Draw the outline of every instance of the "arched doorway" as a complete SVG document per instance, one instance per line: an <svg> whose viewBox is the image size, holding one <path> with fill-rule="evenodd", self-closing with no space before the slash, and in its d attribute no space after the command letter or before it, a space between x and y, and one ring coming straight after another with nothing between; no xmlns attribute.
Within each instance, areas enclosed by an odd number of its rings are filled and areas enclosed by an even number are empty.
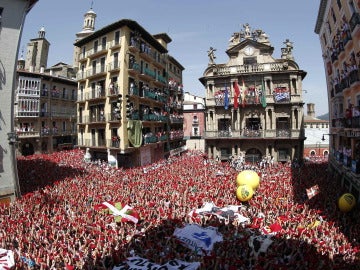
<svg viewBox="0 0 360 270"><path fill-rule="evenodd" d="M32 143L27 142L23 144L21 150L22 155L25 156L33 155L34 153L34 147Z"/></svg>
<svg viewBox="0 0 360 270"><path fill-rule="evenodd" d="M260 162L262 158L262 154L259 150L255 148L251 148L246 151L245 158L245 162L251 163L255 163Z"/></svg>

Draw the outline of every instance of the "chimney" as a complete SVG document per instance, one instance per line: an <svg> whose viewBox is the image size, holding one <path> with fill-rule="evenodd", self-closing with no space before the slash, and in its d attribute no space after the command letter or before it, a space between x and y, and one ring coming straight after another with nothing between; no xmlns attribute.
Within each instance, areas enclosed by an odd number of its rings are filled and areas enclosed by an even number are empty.
<svg viewBox="0 0 360 270"><path fill-rule="evenodd" d="M314 103L308 103L307 106L307 114L310 118L311 117L315 118L315 112L314 105L315 107Z"/></svg>
<svg viewBox="0 0 360 270"><path fill-rule="evenodd" d="M40 73L44 73L44 68L43 65L40 69Z"/></svg>

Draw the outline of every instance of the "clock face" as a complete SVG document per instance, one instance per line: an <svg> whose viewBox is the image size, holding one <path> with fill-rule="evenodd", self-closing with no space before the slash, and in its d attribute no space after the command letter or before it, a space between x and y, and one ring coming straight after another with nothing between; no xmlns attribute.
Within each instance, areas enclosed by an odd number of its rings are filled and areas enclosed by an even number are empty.
<svg viewBox="0 0 360 270"><path fill-rule="evenodd" d="M251 55L255 52L254 51L253 47L249 46L245 47L245 50L244 51L246 55Z"/></svg>

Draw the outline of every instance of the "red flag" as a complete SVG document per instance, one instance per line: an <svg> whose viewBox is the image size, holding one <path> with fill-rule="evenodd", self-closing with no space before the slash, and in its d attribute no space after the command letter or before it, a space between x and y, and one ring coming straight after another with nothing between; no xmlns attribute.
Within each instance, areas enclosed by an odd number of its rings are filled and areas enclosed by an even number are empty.
<svg viewBox="0 0 360 270"><path fill-rule="evenodd" d="M245 102L246 93L244 80L242 78L242 107L245 107L246 101Z"/></svg>
<svg viewBox="0 0 360 270"><path fill-rule="evenodd" d="M240 90L237 82L233 82L234 92L235 92L234 99L234 109L237 109L238 107L238 99L240 94Z"/></svg>

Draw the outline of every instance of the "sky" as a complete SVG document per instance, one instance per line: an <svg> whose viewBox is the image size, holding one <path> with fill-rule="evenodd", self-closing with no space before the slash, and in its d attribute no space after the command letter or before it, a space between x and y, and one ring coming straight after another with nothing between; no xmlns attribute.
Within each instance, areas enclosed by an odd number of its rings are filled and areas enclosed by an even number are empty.
<svg viewBox="0 0 360 270"><path fill-rule="evenodd" d="M32 38L36 38L41 27L45 28L46 38L50 43L50 49L48 61L48 67L60 62L72 64L73 52L73 46L77 33L82 30L84 15L92 7L96 15L95 31L122 19L129 19L137 21L141 26L151 34L167 33L173 41L168 46L169 53L185 68L183 72L183 81L184 91L201 97L205 97L205 89L199 80L206 68L209 61L207 53L210 47L215 48L216 64L225 63L229 60L226 51L232 34L243 30L243 25L248 23L252 29L261 29L267 34L274 49L273 58L281 58L281 48L285 47L284 42L287 38L294 44L293 55L300 68L308 73L303 81L304 97L304 103L314 103L316 117L328 113L328 100L326 86L325 72L319 37L314 31L317 18L320 0L303 1L285 0L181 0L84 0L39 0L26 16L20 46L19 58L23 50L26 54L26 45ZM304 109L305 115L307 111L306 104Z"/></svg>

